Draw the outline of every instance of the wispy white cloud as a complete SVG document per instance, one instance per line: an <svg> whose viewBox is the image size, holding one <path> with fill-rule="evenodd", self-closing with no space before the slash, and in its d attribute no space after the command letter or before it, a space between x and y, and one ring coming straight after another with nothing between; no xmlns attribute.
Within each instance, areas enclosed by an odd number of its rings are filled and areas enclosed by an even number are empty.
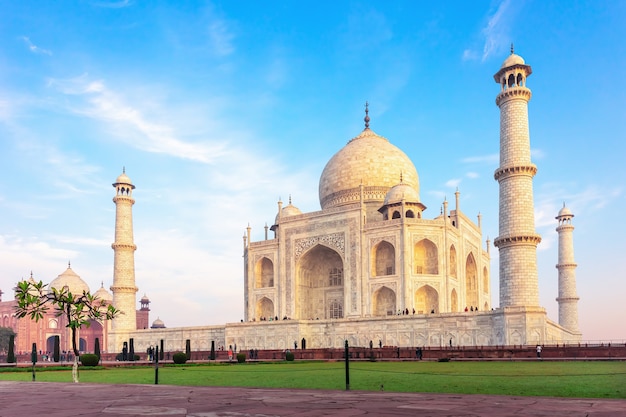
<svg viewBox="0 0 626 417"><path fill-rule="evenodd" d="M494 53L500 51L502 46L505 45L508 40L506 33L509 27L509 22L505 17L510 16L509 5L511 4L511 0L503 0L498 6L494 14L489 17L487 24L482 31L485 39L483 48L482 59L484 61Z"/></svg>
<svg viewBox="0 0 626 417"><path fill-rule="evenodd" d="M49 50L41 48L36 45L31 41L29 37L23 36L21 38L27 46L31 52L38 54L51 55L53 53Z"/></svg>
<svg viewBox="0 0 626 417"><path fill-rule="evenodd" d="M235 47L233 43L235 36L232 29L225 20L215 19L208 25L208 36L214 53L219 56L225 56L230 55L235 52Z"/></svg>
<svg viewBox="0 0 626 417"><path fill-rule="evenodd" d="M454 188L458 187L461 182L461 179L457 178L453 179L451 179L447 181L446 181L445 185L450 188Z"/></svg>
<svg viewBox="0 0 626 417"><path fill-rule="evenodd" d="M463 51L461 58L464 61L471 61L480 59L485 61L495 54L500 54L510 43L510 37L509 33L512 29L514 17L519 16L519 10L514 10L522 7L521 2L516 2L509 0L503 0L495 3L495 7L492 10L486 17L486 22L479 35L481 47L476 46L467 48Z"/></svg>
<svg viewBox="0 0 626 417"><path fill-rule="evenodd" d="M470 61L478 59L478 54L477 52L470 49L465 49L463 52L462 56L462 60L465 61Z"/></svg>
<svg viewBox="0 0 626 417"><path fill-rule="evenodd" d="M210 164L227 153L225 144L186 141L178 138L174 129L163 122L154 121L145 116L140 108L127 102L123 95L108 88L102 80L91 80L86 74L73 79L65 80L54 79L49 81L49 85L55 87L64 94L77 97L85 101L80 101L71 109L76 113L104 122L118 137L129 145L147 152L167 154L179 158Z"/></svg>
<svg viewBox="0 0 626 417"><path fill-rule="evenodd" d="M480 174L479 174L475 172L467 172L466 175L466 177L472 179L476 179L480 177Z"/></svg>

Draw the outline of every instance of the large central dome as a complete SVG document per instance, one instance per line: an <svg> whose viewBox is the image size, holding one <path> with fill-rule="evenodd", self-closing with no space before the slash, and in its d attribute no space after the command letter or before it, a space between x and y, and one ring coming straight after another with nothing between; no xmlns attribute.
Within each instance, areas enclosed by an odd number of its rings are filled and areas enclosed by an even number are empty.
<svg viewBox="0 0 626 417"><path fill-rule="evenodd" d="M325 167L320 178L319 187L319 195L321 208L326 209L360 201L360 186L363 185L363 197L365 202L378 202L382 205L386 194L390 188L401 182L412 186L419 195L419 181L417 172L413 164L406 154L383 137L366 127L362 132L332 157Z"/></svg>

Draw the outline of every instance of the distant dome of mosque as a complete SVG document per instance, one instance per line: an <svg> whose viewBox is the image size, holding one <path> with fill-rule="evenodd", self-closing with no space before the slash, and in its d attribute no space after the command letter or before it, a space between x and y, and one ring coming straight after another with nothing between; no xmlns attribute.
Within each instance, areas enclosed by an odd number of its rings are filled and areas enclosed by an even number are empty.
<svg viewBox="0 0 626 417"><path fill-rule="evenodd" d="M62 273L49 284L49 288L56 288L58 291L67 286L72 294L82 294L84 290L84 292L90 292L89 287L87 283L83 280L73 271L69 265L68 266L67 270Z"/></svg>
<svg viewBox="0 0 626 417"><path fill-rule="evenodd" d="M111 293L110 293L104 288L103 283L102 283L100 288L94 293L94 296L101 300L109 302L112 302L113 298Z"/></svg>
<svg viewBox="0 0 626 417"><path fill-rule="evenodd" d="M153 323L151 327L152 328L154 329L159 328L164 328L166 327L163 321L159 318L157 318Z"/></svg>
<svg viewBox="0 0 626 417"><path fill-rule="evenodd" d="M416 189L407 183L402 182L392 187L386 195L383 205L387 205L402 202L402 201L415 203L420 201L419 199L419 195Z"/></svg>
<svg viewBox="0 0 626 417"><path fill-rule="evenodd" d="M412 162L404 152L392 144L388 140L369 129L369 119L366 108L366 128L357 136L351 140L328 161L321 175L319 183L319 196L321 208L326 209L337 206L358 202L361 195L359 186L363 185L364 191L363 196L365 202L382 202L389 189L396 185L401 174L405 183L414 188L415 192L419 194L419 181L417 172Z"/></svg>

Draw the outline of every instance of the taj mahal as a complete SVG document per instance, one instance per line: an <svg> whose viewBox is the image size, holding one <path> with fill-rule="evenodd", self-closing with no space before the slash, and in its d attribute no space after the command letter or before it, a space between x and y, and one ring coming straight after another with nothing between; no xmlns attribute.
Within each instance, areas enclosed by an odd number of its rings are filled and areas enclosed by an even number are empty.
<svg viewBox="0 0 626 417"><path fill-rule="evenodd" d="M320 211L302 212L290 200L285 204L279 200L274 224L265 227L265 239L252 242L250 225L243 235L243 321L214 326L166 328L160 322L150 328L140 327L139 322L147 323L147 299L142 299L142 310L137 314L132 216L134 186L125 171L114 181L116 207L113 276L111 303L126 313L102 326L109 352L120 351L122 344L132 338L138 351L163 338L167 351L182 350L189 339L193 350L209 350L212 342L217 346L237 345L241 349L285 349L304 338L308 348L342 347L346 339L351 346L367 346L372 340L388 346L447 346L523 345L580 341L573 238L572 212L564 205L554 219L558 236L558 322L550 319L539 303L537 247L542 238L535 232L533 182L538 167L531 162L528 105L532 94L526 83L533 70L513 49L493 78L499 87L495 101L500 110L500 163L493 176L499 187L499 232L492 245L499 251L499 302L492 305L490 255L491 242L483 236L480 215L474 220L461 211L460 194L457 190L454 202L443 201L430 216L420 197L420 184L417 170L405 153L371 128L367 104L363 130L330 158L319 178Z"/></svg>

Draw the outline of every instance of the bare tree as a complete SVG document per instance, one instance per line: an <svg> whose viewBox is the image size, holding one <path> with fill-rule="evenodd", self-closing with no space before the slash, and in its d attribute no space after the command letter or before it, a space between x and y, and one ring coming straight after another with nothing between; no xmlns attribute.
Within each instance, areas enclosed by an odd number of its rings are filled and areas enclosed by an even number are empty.
<svg viewBox="0 0 626 417"><path fill-rule="evenodd" d="M54 288L48 290L42 281L36 282L24 280L17 284L15 295L17 302L15 309L16 317L21 318L28 316L33 320L38 321L43 318L45 314L52 310L58 318L62 316L67 319L67 327L71 329L72 341L72 347L74 354L74 362L72 370L72 376L75 383L79 382L78 369L79 351L77 345L77 330L84 326L89 328L91 320L99 321L112 319L122 313L104 300L98 298L86 291L79 295L72 294L67 286L60 289Z"/></svg>

